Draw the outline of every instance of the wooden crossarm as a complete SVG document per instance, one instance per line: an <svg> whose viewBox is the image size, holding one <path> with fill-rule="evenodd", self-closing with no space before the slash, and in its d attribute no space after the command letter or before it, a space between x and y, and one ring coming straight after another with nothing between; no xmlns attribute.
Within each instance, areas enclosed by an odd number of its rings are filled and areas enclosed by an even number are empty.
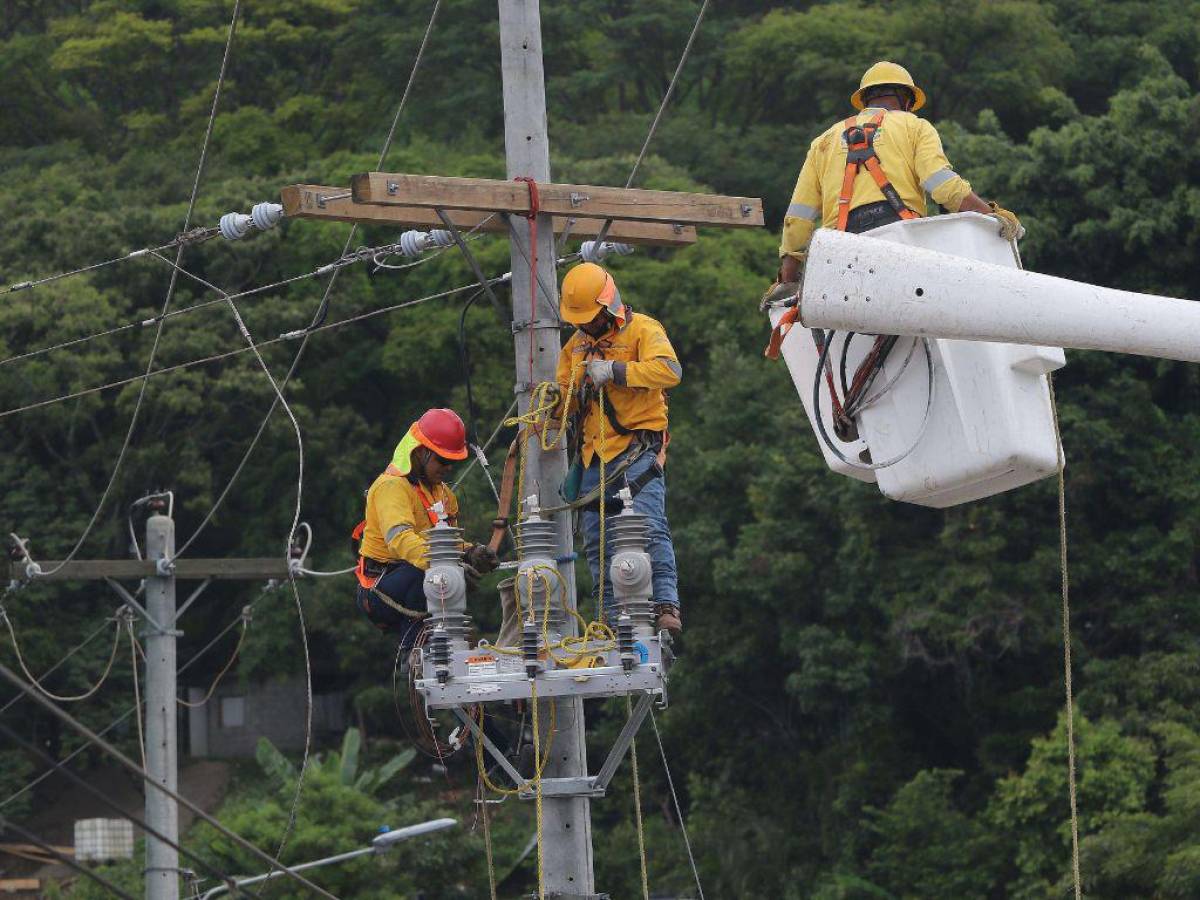
<svg viewBox="0 0 1200 900"><path fill-rule="evenodd" d="M350 195L350 189L323 185L300 184L285 187L281 192L281 201L287 216L294 218L320 219L367 224L387 224L395 227L424 229L445 227L433 208L396 205L382 205L355 203ZM670 246L686 246L696 242L697 236L694 226L652 222L633 222L619 221L613 223L607 236L608 240L639 245ZM505 233L509 229L503 218L487 211L448 209L447 214L458 228L464 232L474 229L489 233ZM572 237L586 240L598 236L603 219L576 219L570 233ZM555 234L561 234L570 218L563 216L554 218Z"/></svg>
<svg viewBox="0 0 1200 900"><path fill-rule="evenodd" d="M604 219L731 227L763 227L762 199L708 194L630 189L602 186L538 183L541 211L556 216L588 216ZM522 182L373 172L353 176L351 183L352 198L358 203L527 214L530 209L529 188Z"/></svg>

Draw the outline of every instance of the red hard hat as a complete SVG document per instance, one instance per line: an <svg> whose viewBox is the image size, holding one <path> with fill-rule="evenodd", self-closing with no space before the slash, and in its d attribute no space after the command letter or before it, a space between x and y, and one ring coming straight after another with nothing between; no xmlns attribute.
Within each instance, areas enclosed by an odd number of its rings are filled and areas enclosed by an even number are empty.
<svg viewBox="0 0 1200 900"><path fill-rule="evenodd" d="M413 426L414 435L421 444L445 459L458 460L465 459L468 455L465 424L453 410L446 408L435 408L425 412Z"/></svg>

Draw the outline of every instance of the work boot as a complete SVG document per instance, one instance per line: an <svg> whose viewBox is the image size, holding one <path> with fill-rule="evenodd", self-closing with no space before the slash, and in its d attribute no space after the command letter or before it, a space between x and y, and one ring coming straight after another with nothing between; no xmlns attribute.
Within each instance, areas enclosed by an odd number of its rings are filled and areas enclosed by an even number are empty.
<svg viewBox="0 0 1200 900"><path fill-rule="evenodd" d="M656 618L656 631L667 631L674 636L678 636L682 630L682 624L680 611L677 605L664 603L656 605L653 611Z"/></svg>

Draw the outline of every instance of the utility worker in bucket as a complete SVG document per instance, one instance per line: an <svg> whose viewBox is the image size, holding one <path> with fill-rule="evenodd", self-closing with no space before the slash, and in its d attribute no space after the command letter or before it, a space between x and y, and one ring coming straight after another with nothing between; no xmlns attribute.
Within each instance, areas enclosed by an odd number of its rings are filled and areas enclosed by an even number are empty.
<svg viewBox="0 0 1200 900"><path fill-rule="evenodd" d="M595 263L581 263L570 270L562 281L560 316L578 329L561 349L556 374L560 395L575 424L572 454L583 475L577 491L584 496L600 486L602 460L608 497L627 485L633 493L633 507L648 519L647 549L652 565L656 628L678 634L682 628L675 556L666 511L665 450L668 439L668 411L665 391L680 384L683 370L661 323L624 303L611 274ZM589 504L582 516L586 552L594 587L600 584L600 512ZM613 593L606 572L603 602L607 617L613 619ZM609 501L606 514L616 514L620 507ZM606 548L605 562L612 559L612 545Z"/></svg>
<svg viewBox="0 0 1200 900"><path fill-rule="evenodd" d="M1001 234L1007 241L1019 238L1024 232L1015 214L979 197L951 167L933 124L913 114L924 106L927 98L904 67L884 60L869 67L849 101L858 113L829 127L811 143L785 216L779 254L781 262L777 284L799 282L811 236L817 226L859 233L904 219L923 217L926 213L925 193L951 212L972 211L994 216L1000 222Z"/></svg>
<svg viewBox="0 0 1200 900"><path fill-rule="evenodd" d="M415 643L423 621L428 615L422 581L429 564L423 533L443 519L456 526L459 512L458 500L444 481L454 463L467 458L466 426L452 409L429 409L409 429L396 448L391 462L368 489L364 519L354 531L360 556L356 572L359 583L356 600L358 608L382 631L399 635L401 643L410 647ZM470 578L490 572L499 565L496 554L488 545L466 544L463 558Z"/></svg>

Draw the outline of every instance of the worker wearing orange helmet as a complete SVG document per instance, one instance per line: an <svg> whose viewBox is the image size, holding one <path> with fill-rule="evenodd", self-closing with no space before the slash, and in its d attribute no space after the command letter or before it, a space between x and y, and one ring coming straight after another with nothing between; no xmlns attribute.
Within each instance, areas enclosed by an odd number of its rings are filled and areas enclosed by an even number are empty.
<svg viewBox="0 0 1200 900"><path fill-rule="evenodd" d="M428 565L427 548L422 534L442 520L456 526L459 509L457 498L444 480L454 463L467 457L466 429L460 417L451 409L430 409L412 424L396 447L390 464L368 489L364 519L353 532L359 543L357 606L382 631L399 634L402 642L411 646L428 614L422 581ZM464 561L471 575L493 571L499 563L495 553L487 545L469 544L464 547Z"/></svg>
<svg viewBox="0 0 1200 900"><path fill-rule="evenodd" d="M633 493L633 507L648 518L647 551L651 558L657 627L677 634L682 628L675 556L666 514L665 453L668 425L666 391L680 384L683 369L662 325L650 316L634 311L623 299L611 274L595 263L582 263L569 270L562 283L560 316L578 329L560 351L556 377L566 410L575 423L572 452L583 469L579 492L586 495L600 487L600 463L604 462L607 496L627 485ZM600 584L600 512L586 506L582 515L586 550L594 585ZM610 579L606 578L603 605L611 621L613 600ZM606 559L612 560L612 546L606 548Z"/></svg>
<svg viewBox="0 0 1200 900"><path fill-rule="evenodd" d="M981 199L951 167L933 124L913 114L924 106L927 98L906 69L896 63L880 61L867 70L849 101L859 113L831 126L811 143L785 216L780 249L779 283L798 282L813 231L818 226L859 233L904 219L922 217L926 212L925 193L951 212L970 211L996 216L1005 240L1015 240L1025 233L1014 213Z"/></svg>

